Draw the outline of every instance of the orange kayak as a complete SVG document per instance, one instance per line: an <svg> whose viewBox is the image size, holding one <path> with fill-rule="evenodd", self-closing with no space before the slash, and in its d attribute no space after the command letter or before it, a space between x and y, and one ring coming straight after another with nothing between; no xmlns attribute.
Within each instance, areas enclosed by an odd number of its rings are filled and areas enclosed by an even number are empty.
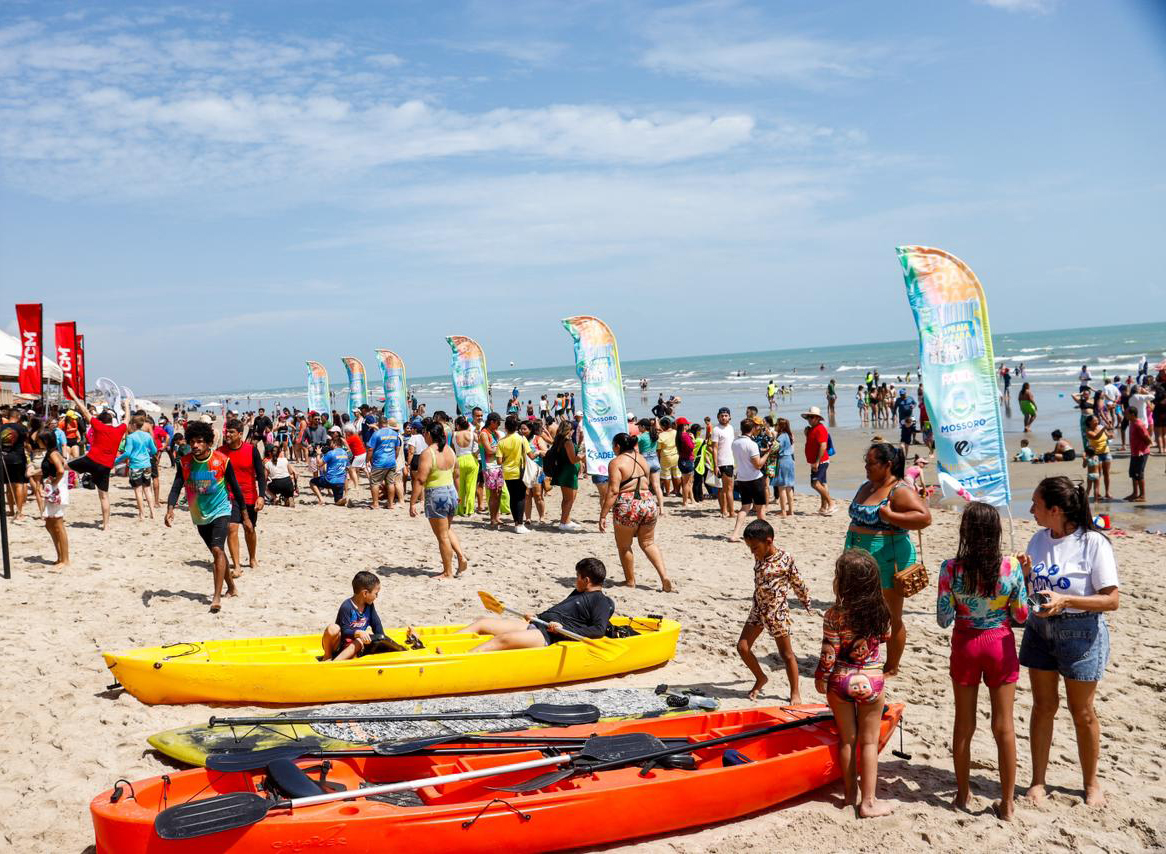
<svg viewBox="0 0 1166 854"><path fill-rule="evenodd" d="M324 788L318 788L321 760L283 761L283 767L224 773L198 768L118 786L95 797L90 806L98 852L211 852L340 850L358 852L534 852L594 846L713 824L763 810L840 779L837 730L823 705L721 711L645 720L625 720L554 729L555 737L646 733L663 740L685 739L694 744L786 723L797 724L781 731L694 749L695 767L623 767L580 774L519 795L494 788L526 782L541 771L522 770L491 774L490 769L526 762L530 767L555 761L525 744L503 753L470 750L398 756L334 757L327 769ZM193 838L162 839L155 829L155 818L167 807L228 795L258 802L260 796L271 798L271 809L251 824ZM466 771L490 776L417 788L405 793L296 806L293 799L308 793L287 790L308 780L318 793L449 775L467 776ZM880 731L880 751L898 725L904 706L895 703L885 708ZM726 752L731 749L746 757L742 764L731 764ZM524 735L547 736L547 730L530 730ZM501 735L495 747L506 746Z"/></svg>

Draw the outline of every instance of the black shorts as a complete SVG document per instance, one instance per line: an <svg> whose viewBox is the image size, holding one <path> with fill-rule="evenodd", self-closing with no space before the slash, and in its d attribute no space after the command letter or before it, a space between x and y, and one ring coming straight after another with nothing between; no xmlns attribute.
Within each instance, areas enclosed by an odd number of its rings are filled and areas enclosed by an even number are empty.
<svg viewBox="0 0 1166 854"><path fill-rule="evenodd" d="M230 519L230 524L242 524L243 519L241 510L239 506L232 503L232 511ZM247 514L251 521L253 526L257 525L257 520L258 512L253 504L247 504L246 507Z"/></svg>
<svg viewBox="0 0 1166 854"><path fill-rule="evenodd" d="M1071 461L1075 460L1076 456L1075 449L1071 448L1062 453L1062 457L1063 461Z"/></svg>
<svg viewBox="0 0 1166 854"><path fill-rule="evenodd" d="M735 474L735 469L733 465L723 465L718 467L718 472L721 477L727 477L732 478Z"/></svg>
<svg viewBox="0 0 1166 854"><path fill-rule="evenodd" d="M736 487L743 505L765 506L767 502L766 489L766 482L764 476L748 481L736 480Z"/></svg>
<svg viewBox="0 0 1166 854"><path fill-rule="evenodd" d="M290 498L294 495L295 489L293 481L290 477L272 479L268 483L268 489L275 495L282 498Z"/></svg>
<svg viewBox="0 0 1166 854"><path fill-rule="evenodd" d="M1130 478L1134 480L1143 480L1145 476L1145 470L1149 454L1142 454L1140 455L1131 455L1130 459L1129 474Z"/></svg>
<svg viewBox="0 0 1166 854"><path fill-rule="evenodd" d="M321 490L330 489L335 502L339 502L344 496L346 483L342 481L340 484L334 484L330 483L321 476L316 476L311 479L310 483Z"/></svg>
<svg viewBox="0 0 1166 854"><path fill-rule="evenodd" d="M69 468L79 474L90 474L94 485L99 491L108 492L109 488L110 468L94 461L87 455L68 461Z"/></svg>
<svg viewBox="0 0 1166 854"><path fill-rule="evenodd" d="M4 475L6 483L23 484L28 482L27 471L27 463L22 460L18 462L6 459L3 464L4 470Z"/></svg>
<svg viewBox="0 0 1166 854"><path fill-rule="evenodd" d="M230 516L222 516L202 525L196 525L197 530L209 549L216 549L223 550L225 545L229 530Z"/></svg>
<svg viewBox="0 0 1166 854"><path fill-rule="evenodd" d="M829 462L821 462L817 468L811 470L811 484L815 482L825 484L827 483L828 470Z"/></svg>
<svg viewBox="0 0 1166 854"><path fill-rule="evenodd" d="M151 456L151 475L156 480L159 476L159 467L158 463L159 453L156 453Z"/></svg>

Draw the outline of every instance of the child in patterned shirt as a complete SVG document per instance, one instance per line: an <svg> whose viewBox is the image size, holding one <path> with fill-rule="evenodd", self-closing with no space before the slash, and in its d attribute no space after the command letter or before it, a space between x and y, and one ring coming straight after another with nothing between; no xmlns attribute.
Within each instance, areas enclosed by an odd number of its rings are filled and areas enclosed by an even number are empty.
<svg viewBox="0 0 1166 854"><path fill-rule="evenodd" d="M809 592L790 555L775 545L773 528L767 521L759 519L751 522L744 530L743 539L755 559L754 574L755 588L752 606L737 644L739 654L756 679L748 696L755 701L768 680L751 649L764 627L773 636L783 660L790 685L790 705L801 704L798 676L798 662L792 646L788 598L791 587L806 608L810 610Z"/></svg>

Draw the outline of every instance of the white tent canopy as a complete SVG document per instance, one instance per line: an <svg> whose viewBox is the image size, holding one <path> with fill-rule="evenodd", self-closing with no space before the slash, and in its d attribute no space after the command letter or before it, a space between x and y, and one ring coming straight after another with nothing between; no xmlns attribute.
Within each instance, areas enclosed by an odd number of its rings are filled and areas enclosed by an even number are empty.
<svg viewBox="0 0 1166 854"><path fill-rule="evenodd" d="M22 347L19 339L0 329L0 378L9 379L16 379L19 375L19 366ZM45 379L49 382L60 384L63 380L63 373L60 367L46 356L43 360L43 371Z"/></svg>

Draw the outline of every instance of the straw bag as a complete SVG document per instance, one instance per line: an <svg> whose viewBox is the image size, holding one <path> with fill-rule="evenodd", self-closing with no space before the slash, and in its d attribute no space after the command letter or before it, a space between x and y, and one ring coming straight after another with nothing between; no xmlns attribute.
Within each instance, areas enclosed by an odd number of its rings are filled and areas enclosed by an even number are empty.
<svg viewBox="0 0 1166 854"><path fill-rule="evenodd" d="M919 540L918 562L900 570L897 563L897 557L895 565L896 569L893 577L895 590L901 597L908 598L915 595L925 589L929 583L929 576L923 561L923 552L921 532L917 532Z"/></svg>

